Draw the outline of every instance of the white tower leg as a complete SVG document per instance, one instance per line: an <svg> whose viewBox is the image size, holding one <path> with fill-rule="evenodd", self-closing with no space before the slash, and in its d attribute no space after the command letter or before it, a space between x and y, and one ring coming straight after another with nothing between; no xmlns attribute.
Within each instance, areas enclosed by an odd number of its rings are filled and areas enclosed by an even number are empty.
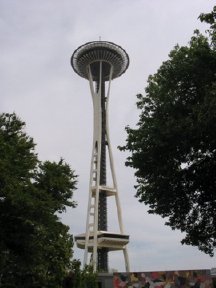
<svg viewBox="0 0 216 288"><path fill-rule="evenodd" d="M112 196L114 196L116 204L120 234L124 234L123 224L122 219L122 214L120 204L114 165L109 134L108 115L108 107L110 90L112 75L112 67L110 70L110 78L108 86L108 91L106 97L106 136L110 165L113 186L109 187L101 186L99 181L100 179L100 169L101 141L101 125L102 121L101 116L101 100L102 70L102 60L100 63L100 75L99 88L97 92L94 86L93 78L90 66L88 67L90 88L93 102L94 114L93 148L92 153L90 174L89 191L89 196L87 216L86 229L84 260L84 265L88 264L88 253L91 249L93 253L92 262L95 271L97 268L97 260L98 238L98 213L99 195L100 191L112 192ZM126 271L129 272L129 261L127 249L126 247L122 247L124 255ZM89 240L93 237L93 241Z"/></svg>

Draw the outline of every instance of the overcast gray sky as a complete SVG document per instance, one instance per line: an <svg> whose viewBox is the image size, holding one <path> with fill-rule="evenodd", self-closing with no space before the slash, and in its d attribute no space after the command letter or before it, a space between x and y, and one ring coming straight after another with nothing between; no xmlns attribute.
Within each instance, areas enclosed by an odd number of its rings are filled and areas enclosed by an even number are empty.
<svg viewBox="0 0 216 288"><path fill-rule="evenodd" d="M0 112L16 112L26 123L26 130L37 144L36 150L41 160L58 161L61 156L69 163L79 176L78 188L73 197L78 203L78 208L67 211L62 220L69 225L74 235L84 232L86 219L92 136L92 105L88 82L74 73L70 65L70 57L75 49L86 42L102 39L113 42L121 46L128 52L130 59L130 66L124 75L114 80L111 87L110 112L110 130L121 203L126 233L130 234L129 251L131 270L138 271L211 268L216 266L216 257L212 258L200 252L196 248L180 245L181 233L164 226L164 220L154 215L148 215L146 207L136 200L134 187L136 181L133 170L123 165L128 154L118 151L117 145L124 145L126 137L125 125L135 126L138 119L138 112L136 108L136 94L144 92L148 75L156 72L162 62L166 60L171 49L177 44L186 45L195 29L205 30L206 26L197 19L201 12L210 12L216 1L212 0L67 0L0 0ZM121 252L110 253L110 268L125 270L123 256ZM109 214L109 231L117 229L115 212ZM75 257L83 259L83 251L75 248ZM109 210L116 208L114 203L109 199Z"/></svg>

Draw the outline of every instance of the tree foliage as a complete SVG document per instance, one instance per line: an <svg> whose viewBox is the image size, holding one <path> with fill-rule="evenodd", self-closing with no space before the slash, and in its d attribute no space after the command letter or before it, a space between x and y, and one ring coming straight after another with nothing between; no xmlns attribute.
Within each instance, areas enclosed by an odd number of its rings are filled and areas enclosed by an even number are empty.
<svg viewBox="0 0 216 288"><path fill-rule="evenodd" d="M63 285L64 287L77 288L98 288L98 276L96 272L95 273L92 265L86 265L82 270L81 266L81 262L78 260L74 260L72 264L72 268L69 274L65 279L66 280L71 277L72 279L71 284L69 280L69 285Z"/></svg>
<svg viewBox="0 0 216 288"><path fill-rule="evenodd" d="M149 213L159 214L167 219L166 224L185 233L182 243L195 246L212 256L216 245L216 118L216 13L216 5L210 14L201 14L200 19L210 24L210 28L208 32L208 37L202 35L196 30L188 45L181 47L177 46L170 52L168 60L164 62L155 74L149 77L145 95L138 95L137 105L140 110L140 117L136 129L126 127L127 135L126 145L119 149L131 151L127 160L126 165L133 167L137 178L136 195L139 201L149 205Z"/></svg>
<svg viewBox="0 0 216 288"><path fill-rule="evenodd" d="M73 242L72 237L69 233L69 227L61 223L58 214L66 210L66 206L75 207L75 203L71 199L76 186L76 176L69 166L62 159L57 163L47 161L43 163L38 160L33 139L26 135L24 130L25 124L14 114L1 114L0 117L0 287L50 287L54 288L61 287L61 283L66 271L71 268L72 262L72 250Z"/></svg>

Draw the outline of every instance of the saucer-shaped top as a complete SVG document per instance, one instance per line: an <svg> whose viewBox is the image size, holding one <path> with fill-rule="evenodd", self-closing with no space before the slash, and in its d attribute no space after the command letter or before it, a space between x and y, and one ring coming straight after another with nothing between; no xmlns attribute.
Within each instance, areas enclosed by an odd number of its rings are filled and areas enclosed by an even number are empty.
<svg viewBox="0 0 216 288"><path fill-rule="evenodd" d="M96 81L99 79L99 75L100 67L102 67L103 80L108 82L110 75L110 68L112 67L113 70L112 75L112 79L116 78L122 75L127 69L129 65L129 57L125 50L119 46L111 42L103 41L92 41L94 42L89 42L77 48L74 52L71 58L71 64L75 72L82 77L87 79L89 78L88 73L88 68L90 64L93 80Z"/></svg>

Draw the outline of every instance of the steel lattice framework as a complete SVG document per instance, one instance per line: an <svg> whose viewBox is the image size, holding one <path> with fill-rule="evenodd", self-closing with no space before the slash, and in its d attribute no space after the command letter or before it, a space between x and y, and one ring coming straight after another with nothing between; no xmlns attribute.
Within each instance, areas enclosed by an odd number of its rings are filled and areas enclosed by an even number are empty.
<svg viewBox="0 0 216 288"><path fill-rule="evenodd" d="M129 262L127 249L127 245L129 241L129 236L124 234L121 209L112 153L109 134L108 115L108 108L111 80L121 76L127 70L129 63L129 58L124 49L114 43L105 41L93 41L85 44L77 48L74 52L71 58L71 65L76 73L89 81L94 110L94 124L93 143L89 187L89 197L87 213L86 232L75 237L76 243L79 248L85 249L84 258L84 265L91 262L95 270L108 272L108 251L123 250L125 261L126 271L129 272ZM120 232L116 233L108 231L107 226L107 197L114 196L117 209L119 228ZM107 185L107 155L111 172L111 185ZM108 85L104 84L108 81ZM88 256L91 252L91 257Z"/></svg>

